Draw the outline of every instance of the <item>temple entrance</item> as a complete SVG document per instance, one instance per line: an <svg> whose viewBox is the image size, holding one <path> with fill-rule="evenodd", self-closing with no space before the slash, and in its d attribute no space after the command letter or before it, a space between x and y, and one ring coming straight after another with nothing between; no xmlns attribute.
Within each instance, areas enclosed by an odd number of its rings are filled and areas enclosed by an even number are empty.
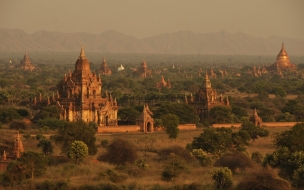
<svg viewBox="0 0 304 190"><path fill-rule="evenodd" d="M105 125L108 126L109 125L108 116L106 116L105 119Z"/></svg>
<svg viewBox="0 0 304 190"><path fill-rule="evenodd" d="M152 132L152 129L151 124L152 123L148 122L146 128L147 133L148 132Z"/></svg>
<svg viewBox="0 0 304 190"><path fill-rule="evenodd" d="M96 90L93 90L93 97L95 100L96 96Z"/></svg>

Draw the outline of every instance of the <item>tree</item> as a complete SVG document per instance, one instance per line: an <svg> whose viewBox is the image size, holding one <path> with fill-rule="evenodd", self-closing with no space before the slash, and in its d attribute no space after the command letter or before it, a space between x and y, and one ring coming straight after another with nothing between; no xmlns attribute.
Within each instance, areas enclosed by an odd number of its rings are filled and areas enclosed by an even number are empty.
<svg viewBox="0 0 304 190"><path fill-rule="evenodd" d="M179 132L178 126L179 124L179 119L176 115L172 114L167 114L161 117L162 123L165 129L167 134L168 134L170 139L176 139Z"/></svg>
<svg viewBox="0 0 304 190"><path fill-rule="evenodd" d="M217 189L223 189L231 187L233 183L232 180L232 173L230 169L226 167L222 167L218 168L214 168L212 172L212 178Z"/></svg>
<svg viewBox="0 0 304 190"><path fill-rule="evenodd" d="M76 122L66 122L64 127L59 129L57 133L54 137L56 143L60 145L62 149L62 151L66 153L70 147L71 143L75 141L81 141L85 143L88 147L89 153L91 155L95 155L97 152L97 148L95 144L96 140L95 136L96 130L83 121L78 121Z"/></svg>
<svg viewBox="0 0 304 190"><path fill-rule="evenodd" d="M70 147L67 153L68 157L72 159L75 159L77 165L78 163L79 165L79 161L80 161L88 155L88 147L84 142L80 141L74 141L70 146Z"/></svg>
<svg viewBox="0 0 304 190"><path fill-rule="evenodd" d="M42 139L40 139L38 144L37 145L38 148L42 148L42 150L45 156L47 155L51 155L53 152L53 148L52 144L50 140Z"/></svg>
<svg viewBox="0 0 304 190"><path fill-rule="evenodd" d="M24 169L25 175L27 179L29 178L34 179L35 176L40 176L44 174L46 170L46 166L48 161L49 160L40 153L33 152L31 151L26 151L28 152L24 152L21 157L17 160L20 164L20 166Z"/></svg>
<svg viewBox="0 0 304 190"><path fill-rule="evenodd" d="M117 138L115 139L114 139L112 143L108 145L107 150L107 154L102 157L104 158L101 158L110 163L118 165L123 165L129 163L134 163L135 161L138 157L138 155L134 145L130 142L124 139Z"/></svg>
<svg viewBox="0 0 304 190"><path fill-rule="evenodd" d="M175 115L179 118L179 122L182 124L189 123L198 123L199 121L199 119L197 115L196 114L196 110L191 106L187 104L169 102L159 103L159 107L154 113L155 118L161 118L162 116L170 113Z"/></svg>
<svg viewBox="0 0 304 190"><path fill-rule="evenodd" d="M118 113L118 117L123 121L129 123L127 124L134 123L135 123L136 118L140 115L140 112L135 109L136 108L129 107L127 108L125 108L119 109Z"/></svg>
<svg viewBox="0 0 304 190"><path fill-rule="evenodd" d="M191 156L193 156L198 160L199 160L200 165L204 167L209 166L212 164L212 161L210 157L208 157L206 153L201 149L193 149L191 153L190 152Z"/></svg>
<svg viewBox="0 0 304 190"><path fill-rule="evenodd" d="M162 179L166 181L171 181L176 177L183 171L187 169L187 166L183 159L178 156L173 154L173 155L169 156L171 157L166 161L163 172L162 173Z"/></svg>
<svg viewBox="0 0 304 190"><path fill-rule="evenodd" d="M250 174L245 176L237 186L236 190L245 190L243 189L250 190L254 190L252 189L259 190L271 189L280 190L290 190L291 186L289 182L279 177L275 171L269 168L262 168L264 169L257 170Z"/></svg>
<svg viewBox="0 0 304 190"><path fill-rule="evenodd" d="M231 123L232 121L232 116L231 109L223 106L218 106L211 108L209 112L209 116L211 119L213 124L214 123Z"/></svg>
<svg viewBox="0 0 304 190"><path fill-rule="evenodd" d="M277 147L286 147L291 151L304 151L304 123L299 123L295 125L294 125L291 130L288 130L283 132L279 134L275 137L275 143Z"/></svg>
<svg viewBox="0 0 304 190"><path fill-rule="evenodd" d="M266 129L261 128L261 127L256 126L251 122L246 120L242 122L241 129L239 130L243 130L245 131L249 134L251 139L252 139L252 142L254 142L254 140L259 138L260 137L267 137L269 135L269 131Z"/></svg>

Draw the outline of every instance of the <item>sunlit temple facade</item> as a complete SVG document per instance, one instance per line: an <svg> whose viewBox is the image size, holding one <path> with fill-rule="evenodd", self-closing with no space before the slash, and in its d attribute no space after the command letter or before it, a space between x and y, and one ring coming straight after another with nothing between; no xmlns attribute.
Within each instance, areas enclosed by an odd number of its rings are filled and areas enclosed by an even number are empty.
<svg viewBox="0 0 304 190"><path fill-rule="evenodd" d="M102 81L101 77L94 72L91 72L89 62L85 55L84 49L82 45L80 55L75 64L75 70L64 75L63 79L59 83L57 86L58 88L58 93L56 98L57 104L60 108L60 119L70 121L75 121L82 120L86 122L95 122L99 127L106 126L117 126L117 111L118 109L116 99L112 97L109 93L105 92L105 97L102 97Z"/></svg>

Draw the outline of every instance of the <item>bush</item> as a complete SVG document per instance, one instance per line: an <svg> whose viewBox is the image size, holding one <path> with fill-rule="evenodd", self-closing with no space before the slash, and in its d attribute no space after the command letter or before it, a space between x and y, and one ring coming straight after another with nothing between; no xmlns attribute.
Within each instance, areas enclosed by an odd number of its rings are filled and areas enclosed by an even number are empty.
<svg viewBox="0 0 304 190"><path fill-rule="evenodd" d="M237 151L233 151L228 153L219 159L215 162L214 166L221 167L227 167L233 171L235 173L237 169L245 170L245 169L253 166L253 162L248 156L241 152Z"/></svg>
<svg viewBox="0 0 304 190"><path fill-rule="evenodd" d="M109 145L109 141L106 139L102 139L101 142L101 146L103 147L107 147Z"/></svg>
<svg viewBox="0 0 304 190"><path fill-rule="evenodd" d="M38 120L37 123L40 128L42 128L46 126L49 128L53 130L58 129L63 129L65 125L65 121L64 120L60 120L55 118L46 118L44 119Z"/></svg>
<svg viewBox="0 0 304 190"><path fill-rule="evenodd" d="M264 168L249 175L242 179L242 181L238 184L237 189L240 190L245 190L243 189L250 190L263 190L267 189L272 190L286 190L291 189L290 183L287 181L279 177L276 173L276 172L271 169Z"/></svg>
<svg viewBox="0 0 304 190"><path fill-rule="evenodd" d="M208 157L206 153L201 149L193 149L191 153L191 157L192 156L199 160L200 165L203 166L203 167L212 165L212 161L210 157Z"/></svg>
<svg viewBox="0 0 304 190"><path fill-rule="evenodd" d="M26 117L30 116L30 112L29 114L28 110L24 109L16 109L17 113L22 117Z"/></svg>
<svg viewBox="0 0 304 190"><path fill-rule="evenodd" d="M261 153L256 151L257 152L253 152L251 156L252 161L256 162L257 163L262 163L264 158L264 157Z"/></svg>
<svg viewBox="0 0 304 190"><path fill-rule="evenodd" d="M173 154L173 156L172 154L168 160L167 160L165 164L164 169L161 176L162 176L162 179L166 181L171 181L181 173L181 172L186 170L187 169L187 165L186 164L182 158L178 156Z"/></svg>
<svg viewBox="0 0 304 190"><path fill-rule="evenodd" d="M28 126L24 121L19 120L16 120L12 121L12 122L9 126L10 129L18 130L22 129L25 130L29 127Z"/></svg>
<svg viewBox="0 0 304 190"><path fill-rule="evenodd" d="M304 164L303 166L297 169L297 171L296 169L294 173L292 183L293 181L293 185L301 189L302 188L304 188Z"/></svg>
<svg viewBox="0 0 304 190"><path fill-rule="evenodd" d="M194 160L193 159L190 154L186 149L176 145L174 146L173 146L160 150L158 154L159 154L161 160L168 159L173 154L177 155L183 159L184 160L189 162Z"/></svg>
<svg viewBox="0 0 304 190"><path fill-rule="evenodd" d="M135 145L128 141L124 139L122 139L116 138L118 139L114 139L112 143L108 146L107 150L107 154L101 157L101 160L103 160L113 164L119 165L123 165L129 163L134 163L138 157L137 150L136 152Z"/></svg>
<svg viewBox="0 0 304 190"><path fill-rule="evenodd" d="M55 182L53 181L45 180L44 182L40 184L36 184L36 190L68 190L69 188L68 183L64 181L59 181Z"/></svg>
<svg viewBox="0 0 304 190"><path fill-rule="evenodd" d="M232 180L232 173L230 169L226 167L222 167L218 168L214 168L212 174L212 178L214 181L215 186L220 189L223 189L231 187L233 183Z"/></svg>
<svg viewBox="0 0 304 190"><path fill-rule="evenodd" d="M117 172L117 171L110 169L107 170L102 172L101 171L98 175L100 179L101 178L107 180L107 179L114 183L119 183L124 181L129 177L126 174Z"/></svg>

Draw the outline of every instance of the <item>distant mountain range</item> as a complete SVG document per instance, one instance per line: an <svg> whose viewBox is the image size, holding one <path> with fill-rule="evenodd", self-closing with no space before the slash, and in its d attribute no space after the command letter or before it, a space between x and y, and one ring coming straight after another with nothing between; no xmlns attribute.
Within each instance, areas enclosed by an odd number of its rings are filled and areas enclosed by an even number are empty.
<svg viewBox="0 0 304 190"><path fill-rule="evenodd" d="M304 55L304 39L289 38L274 36L267 38L258 38L241 32L233 33L229 33L225 31L210 33L195 33L187 31L181 31L173 33L162 34L142 39L138 39L134 37L112 30L107 31L100 34L78 33L67 33L47 31L40 31L30 34L18 29L10 29L0 28L0 52L31 52L36 51L47 52L75 52L80 50L80 46L84 44L86 52L131 53L146 53L177 54L221 54L225 55L230 54L255 55L271 55L279 53L282 41L284 40L286 51L291 55Z"/></svg>

